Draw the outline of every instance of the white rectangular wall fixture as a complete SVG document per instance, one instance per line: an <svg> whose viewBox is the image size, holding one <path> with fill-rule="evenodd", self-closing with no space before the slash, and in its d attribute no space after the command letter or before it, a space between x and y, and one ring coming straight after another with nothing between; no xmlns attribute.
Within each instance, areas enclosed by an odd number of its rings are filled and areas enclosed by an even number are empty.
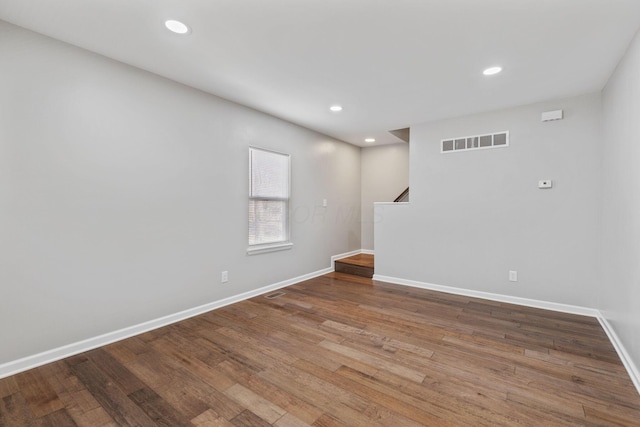
<svg viewBox="0 0 640 427"><path fill-rule="evenodd" d="M552 184L552 180L539 180L538 183L538 188L543 189L548 189L552 188L553 182Z"/></svg>
<svg viewBox="0 0 640 427"><path fill-rule="evenodd" d="M541 116L541 121L544 122L550 121L561 120L563 119L563 109L559 110L543 112Z"/></svg>

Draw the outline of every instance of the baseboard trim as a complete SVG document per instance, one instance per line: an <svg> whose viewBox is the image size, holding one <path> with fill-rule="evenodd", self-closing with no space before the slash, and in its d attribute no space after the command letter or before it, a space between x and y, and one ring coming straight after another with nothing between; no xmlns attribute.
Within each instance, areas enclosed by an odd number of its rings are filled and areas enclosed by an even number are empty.
<svg viewBox="0 0 640 427"><path fill-rule="evenodd" d="M366 249L361 249L361 253L364 254L373 255L375 254L374 252L376 251L372 250Z"/></svg>
<svg viewBox="0 0 640 427"><path fill-rule="evenodd" d="M333 256L332 259L332 267L320 270L240 294L209 303L125 328L87 339L13 361L8 362L0 365L0 379L81 353L159 328L241 301L329 273L333 271Z"/></svg>
<svg viewBox="0 0 640 427"><path fill-rule="evenodd" d="M633 361L619 337L607 319L600 313L597 318L612 344L626 369L638 393L640 394L640 371Z"/></svg>
<svg viewBox="0 0 640 427"><path fill-rule="evenodd" d="M596 309L557 303L505 295L452 287L405 279L379 275L374 275L373 280L381 281L413 287L443 292L452 294L480 298L494 301L514 304L572 314L583 315L597 318L601 313Z"/></svg>

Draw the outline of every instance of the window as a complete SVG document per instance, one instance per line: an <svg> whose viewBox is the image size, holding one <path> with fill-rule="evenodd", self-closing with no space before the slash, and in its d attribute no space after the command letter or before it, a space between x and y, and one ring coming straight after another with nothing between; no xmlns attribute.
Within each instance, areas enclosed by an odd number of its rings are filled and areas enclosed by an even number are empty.
<svg viewBox="0 0 640 427"><path fill-rule="evenodd" d="M289 249L292 245L289 238L290 159L289 155L274 152L251 147L249 151L249 224L248 253L252 254L277 250Z"/></svg>

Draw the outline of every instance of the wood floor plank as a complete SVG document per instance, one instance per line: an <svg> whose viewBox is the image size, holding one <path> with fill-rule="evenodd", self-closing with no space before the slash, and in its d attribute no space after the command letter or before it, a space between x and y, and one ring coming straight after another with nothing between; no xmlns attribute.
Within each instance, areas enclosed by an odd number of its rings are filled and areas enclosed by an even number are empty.
<svg viewBox="0 0 640 427"><path fill-rule="evenodd" d="M87 361L70 366L70 369L86 387L106 411L119 425L128 426L154 426L155 424L141 409L130 400L124 392L120 389L96 366L91 361Z"/></svg>
<svg viewBox="0 0 640 427"><path fill-rule="evenodd" d="M0 399L10 395L19 392L19 387L16 381L16 376L12 376L6 378L0 379Z"/></svg>
<svg viewBox="0 0 640 427"><path fill-rule="evenodd" d="M67 411L74 420L78 426L112 427L117 427L118 425L112 417L111 418L102 406L88 411L77 412L73 407L68 407ZM80 397L75 394L72 396L81 399L85 397Z"/></svg>
<svg viewBox="0 0 640 427"><path fill-rule="evenodd" d="M282 289L285 295L271 300L260 295L162 328L0 380L0 426L223 426L313 426L317 427L450 425L495 426L640 426L640 397L597 319L395 285L335 272Z"/></svg>
<svg viewBox="0 0 640 427"><path fill-rule="evenodd" d="M49 414L44 417L40 418L37 423L39 427L76 427L77 425L73 418L71 417L65 409L61 409L57 411Z"/></svg>
<svg viewBox="0 0 640 427"><path fill-rule="evenodd" d="M60 361L45 366L41 368L48 378L50 384L63 403L68 413L73 419L77 425L102 426L117 426L116 422L107 413L97 400L71 372L68 367L64 362Z"/></svg>
<svg viewBox="0 0 640 427"><path fill-rule="evenodd" d="M612 405L605 407L596 404L594 405L589 404L584 406L584 409L587 422L597 425L630 426L640 425L640 421L638 417L637 412L628 410L628 408L618 406L614 407Z"/></svg>
<svg viewBox="0 0 640 427"><path fill-rule="evenodd" d="M376 347L384 349L387 347L402 350L414 354L424 360L432 357L434 352L423 346L416 345L409 343L404 340L399 340L385 335L381 335L371 331L357 328L331 321L324 321L322 326L338 330L349 339L358 342L369 343Z"/></svg>
<svg viewBox="0 0 640 427"><path fill-rule="evenodd" d="M264 397L257 394L251 390L239 384L235 384L235 385L226 390L225 394L244 407L251 407L253 413L259 416L259 417L272 424L286 414L286 411Z"/></svg>
<svg viewBox="0 0 640 427"><path fill-rule="evenodd" d="M246 410L230 420L231 424L238 427L269 427L272 425L258 416L249 410Z"/></svg>
<svg viewBox="0 0 640 427"><path fill-rule="evenodd" d="M28 426L33 426L35 422L35 418L22 393L18 392L4 397L0 400L0 425L5 426L13 426L17 427Z"/></svg>
<svg viewBox="0 0 640 427"><path fill-rule="evenodd" d="M99 367L105 374L109 378L127 395L141 389L145 388L145 384L108 353L101 349L97 349L86 353L85 356L92 361L94 365Z"/></svg>
<svg viewBox="0 0 640 427"><path fill-rule="evenodd" d="M35 417L39 418L61 409L64 407L55 391L47 380L43 370L31 370L16 375L16 381L20 388L21 393L33 413Z"/></svg>
<svg viewBox="0 0 640 427"><path fill-rule="evenodd" d="M276 427L307 427L311 425L299 419L293 415L289 413L287 413L273 424Z"/></svg>
<svg viewBox="0 0 640 427"><path fill-rule="evenodd" d="M314 422L312 426L315 427L349 427L348 425L338 420L332 416L328 414L324 414Z"/></svg>
<svg viewBox="0 0 640 427"><path fill-rule="evenodd" d="M364 413L369 404L366 400L361 398L349 391L340 388L294 367L284 366L280 368L263 372L258 375L289 393L299 396L309 403L345 422L348 425L365 425L373 422Z"/></svg>
<svg viewBox="0 0 640 427"><path fill-rule="evenodd" d="M193 345L185 346L184 343L172 334L168 334L150 343L157 351L169 356L172 360L183 368L215 388L219 391L223 391L232 386L235 382L228 378L214 367L220 362L225 360L225 356L215 351L214 347L207 348L208 341L202 340L191 343ZM199 350L191 352L195 345Z"/></svg>
<svg viewBox="0 0 640 427"><path fill-rule="evenodd" d="M630 393L633 389L620 389L616 387L609 387L608 384L599 384L587 383L581 378L577 377L555 376L551 374L528 368L517 368L516 375L523 378L523 380L529 384L536 384L541 388L562 390L566 392L602 400L619 403L640 410L640 406L637 397Z"/></svg>
<svg viewBox="0 0 640 427"><path fill-rule="evenodd" d="M363 398L379 407L384 407L390 410L392 409L397 412L396 421L399 425L409 425L417 423L419 425L440 425L445 426L450 424L445 422L442 418L434 414L430 405L416 399L408 403L407 402L410 398L403 400L399 397L397 392L394 396L386 393L379 388L371 387L363 381L359 383L353 378L371 378L349 368L342 368L336 373L332 373L314 365L298 361L297 365L302 369L316 376L346 389L352 389L359 397ZM347 371L351 375L344 375ZM357 387L353 386L358 383ZM367 409L371 408L370 404Z"/></svg>
<svg viewBox="0 0 640 427"><path fill-rule="evenodd" d="M303 421L310 424L317 420L324 413L315 406L302 400L296 396L287 392L254 374L250 372L245 371L239 366L230 361L226 361L219 364L217 367L239 383L258 394L269 397L272 402Z"/></svg>
<svg viewBox="0 0 640 427"><path fill-rule="evenodd" d="M425 425L444 425L469 424L482 425L486 424L484 417L484 407L489 401L491 395L481 395L482 400L479 404L478 399L469 399L462 392L471 392L475 398L474 387L460 388L448 393L446 389L438 388L437 383L417 384L391 373L382 371L372 377L368 377L347 368L343 368L338 373L342 376L357 384L380 393L385 393L391 387L398 391L391 397L402 403L395 404L394 408L407 408L403 412L413 414L414 419L421 421ZM499 424L501 418L494 413L491 422ZM411 407L420 409L421 411L411 410Z"/></svg>
<svg viewBox="0 0 640 427"><path fill-rule="evenodd" d="M390 363L386 360L369 354L347 346L325 341L319 344L322 347L351 358L355 360L361 361L369 365L378 370L386 370L393 373L410 380L420 383L424 380L425 376L423 373L396 363Z"/></svg>
<svg viewBox="0 0 640 427"><path fill-rule="evenodd" d="M372 372L377 369L370 366L359 361L336 353L317 345L320 342L312 343L314 344L302 342L293 334L287 334L278 329L278 324L272 324L272 328L269 332L262 323L253 323L244 328L245 334L252 335L256 335L263 334L269 337L269 340L281 350L286 351L289 363L293 363L298 359L302 359L310 361L331 370L335 370L344 364L351 366L364 372ZM340 337L339 341L344 340L344 337ZM336 342L330 339L329 342Z"/></svg>
<svg viewBox="0 0 640 427"><path fill-rule="evenodd" d="M127 367L146 383L151 388L178 411L189 419L194 418L209 409L213 409L220 415L228 419L240 413L243 409L216 389L181 367L177 362L173 361L167 356L157 352L148 352L129 363Z"/></svg>
<svg viewBox="0 0 640 427"><path fill-rule="evenodd" d="M197 427L233 427L233 424L218 415L215 411L211 410L207 410L195 418L191 420L192 424Z"/></svg>
<svg viewBox="0 0 640 427"><path fill-rule="evenodd" d="M142 388L130 394L129 398L141 408L146 414L150 418L159 426L173 427L186 426L191 426L190 421L152 390L147 388Z"/></svg>
<svg viewBox="0 0 640 427"><path fill-rule="evenodd" d="M146 337L146 333L141 335L137 336L111 344L103 347L104 350L109 352L119 360L121 359L132 359L146 352L150 349L143 337ZM120 357L116 357L116 353L120 355Z"/></svg>

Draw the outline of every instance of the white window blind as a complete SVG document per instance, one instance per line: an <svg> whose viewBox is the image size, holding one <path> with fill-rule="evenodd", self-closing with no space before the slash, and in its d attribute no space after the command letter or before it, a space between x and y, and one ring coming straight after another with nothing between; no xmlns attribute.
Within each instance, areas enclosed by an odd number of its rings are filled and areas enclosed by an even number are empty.
<svg viewBox="0 0 640 427"><path fill-rule="evenodd" d="M267 246L275 247L286 246L289 242L289 209L290 159L288 155L250 147L249 218L249 250Z"/></svg>

